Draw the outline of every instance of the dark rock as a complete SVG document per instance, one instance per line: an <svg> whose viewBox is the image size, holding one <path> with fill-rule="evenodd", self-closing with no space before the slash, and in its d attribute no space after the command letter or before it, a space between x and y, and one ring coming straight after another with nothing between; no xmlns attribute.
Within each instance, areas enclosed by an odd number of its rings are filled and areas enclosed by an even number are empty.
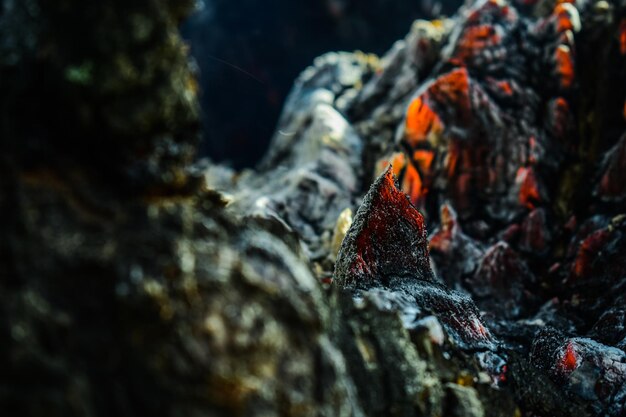
<svg viewBox="0 0 626 417"><path fill-rule="evenodd" d="M191 5L187 2L55 3L34 0L3 3L0 25L0 134L0 370L0 405L18 415L367 416L409 415L508 416L615 416L624 415L626 268L626 229L618 182L624 127L624 3L603 1L510 3L497 0L470 2L448 21L419 22L381 61L365 54L333 53L323 56L297 80L269 152L257 170L241 172L193 160L199 124L193 72L175 28Z"/></svg>
<svg viewBox="0 0 626 417"><path fill-rule="evenodd" d="M423 217L412 205L404 193L399 189L390 166L373 184L356 214L351 228L344 239L339 253L335 269L335 282L342 287L364 289L381 286L388 286L391 280L405 278L412 281L435 281L429 264L426 232Z"/></svg>

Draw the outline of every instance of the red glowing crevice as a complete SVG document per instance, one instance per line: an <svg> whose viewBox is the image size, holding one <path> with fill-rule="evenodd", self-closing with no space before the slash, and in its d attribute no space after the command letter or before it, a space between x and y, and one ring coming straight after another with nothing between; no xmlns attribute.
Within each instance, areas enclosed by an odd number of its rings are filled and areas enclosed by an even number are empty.
<svg viewBox="0 0 626 417"><path fill-rule="evenodd" d="M558 364L559 370L567 372L572 372L578 367L579 363L579 357L576 351L572 342L568 342L568 343Z"/></svg>

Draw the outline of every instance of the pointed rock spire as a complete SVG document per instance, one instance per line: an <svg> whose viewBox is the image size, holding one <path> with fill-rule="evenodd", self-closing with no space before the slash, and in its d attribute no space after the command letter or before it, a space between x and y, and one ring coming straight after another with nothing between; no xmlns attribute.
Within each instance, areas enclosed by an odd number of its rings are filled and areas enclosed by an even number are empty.
<svg viewBox="0 0 626 417"><path fill-rule="evenodd" d="M427 236L423 216L411 203L407 196L399 187L390 165L376 180L365 197L341 246L335 268L335 282L342 287L364 289L376 286L384 286L392 278L408 278L425 281L435 281L429 264Z"/></svg>

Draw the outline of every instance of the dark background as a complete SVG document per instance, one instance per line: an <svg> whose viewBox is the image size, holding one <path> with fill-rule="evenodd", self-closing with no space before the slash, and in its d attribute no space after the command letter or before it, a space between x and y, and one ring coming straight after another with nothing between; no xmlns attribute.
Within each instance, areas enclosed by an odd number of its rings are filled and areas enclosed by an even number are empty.
<svg viewBox="0 0 626 417"><path fill-rule="evenodd" d="M199 73L204 131L201 154L217 162L224 162L238 168L254 165L263 154L273 132L285 98L298 74L313 62L314 58L328 51L353 50L383 54L393 43L406 35L413 20L419 18L432 18L442 14L448 15L455 12L461 0L443 0L443 4L433 0L202 0L197 11L182 27L182 33L190 44L192 53L199 67Z"/></svg>

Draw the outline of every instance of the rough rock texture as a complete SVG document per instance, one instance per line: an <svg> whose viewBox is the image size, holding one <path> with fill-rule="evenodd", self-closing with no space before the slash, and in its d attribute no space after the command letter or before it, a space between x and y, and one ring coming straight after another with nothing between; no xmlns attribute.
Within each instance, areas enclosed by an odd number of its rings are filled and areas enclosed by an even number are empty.
<svg viewBox="0 0 626 417"><path fill-rule="evenodd" d="M197 0L199 10L191 15L181 27L183 38L189 41L190 52L200 69L198 80L204 133L199 152L215 161L227 161L237 168L254 166L266 152L283 105L295 78L317 56L330 51L348 51L359 49L382 54L394 42L403 36L414 19L454 13L464 0L412 1L398 0L265 0Z"/></svg>
<svg viewBox="0 0 626 417"><path fill-rule="evenodd" d="M329 311L320 285L280 225L262 219L244 222L226 214L222 197L202 186L204 173L190 165L196 139L197 121L193 79L184 49L175 27L190 3L144 1L111 3L4 1L3 5L1 57L2 122L0 172L0 312L0 405L16 415L74 416L327 415L362 415L353 384L347 376L345 359L329 339ZM17 37L15 30L23 30L25 38Z"/></svg>
<svg viewBox="0 0 626 417"><path fill-rule="evenodd" d="M374 183L364 199L354 218L352 225L342 243L336 264L334 278L341 287L368 288L374 286L387 286L392 279L409 277L413 280L431 282L435 280L429 265L426 230L423 217L410 202L404 193L398 187L390 166Z"/></svg>
<svg viewBox="0 0 626 417"><path fill-rule="evenodd" d="M624 165L626 82L626 4L622 1L534 2L470 1L450 20L414 23L409 35L380 60L364 54L327 54L297 80L270 150L257 170L239 173L193 160L198 125L194 78L175 27L191 4L184 2L140 0L114 3L3 1L0 23L0 100L2 112L0 155L0 405L18 415L75 416L239 416L622 416L625 411L626 352L626 219L619 171Z"/></svg>
<svg viewBox="0 0 626 417"><path fill-rule="evenodd" d="M297 80L280 121L270 149L257 171L247 171L232 177L232 181L224 181L224 176L219 169L209 168L206 176L210 185L231 195L233 200L229 208L233 213L268 218L279 219L295 231L305 245L305 250L313 264L314 270L319 277L331 277L333 269L333 259L338 249L337 245L333 245L335 226L342 211L355 207L362 190L364 141L336 107L348 99L346 92L354 91L364 78L371 77L377 64L375 57L361 54L331 53L316 59L316 67L308 69Z"/></svg>

